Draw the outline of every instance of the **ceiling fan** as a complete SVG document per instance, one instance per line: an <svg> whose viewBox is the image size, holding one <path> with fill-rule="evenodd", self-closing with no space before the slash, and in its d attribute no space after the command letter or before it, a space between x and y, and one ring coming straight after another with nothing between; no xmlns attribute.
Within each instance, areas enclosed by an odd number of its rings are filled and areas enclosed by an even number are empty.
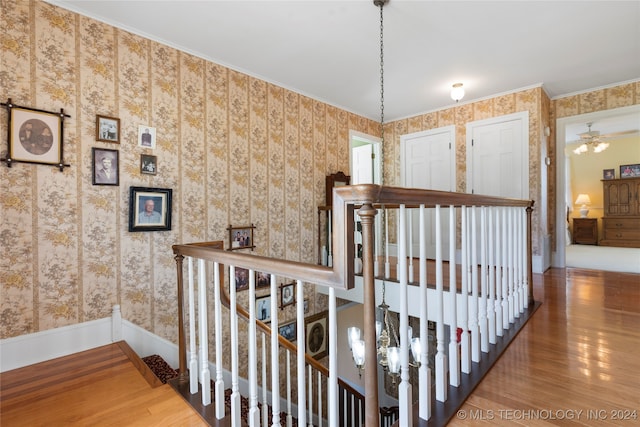
<svg viewBox="0 0 640 427"><path fill-rule="evenodd" d="M600 135L600 131L590 129L592 128L593 122L586 123L589 131L578 134L580 139L572 142L582 142L573 152L578 155L585 153L589 151L589 146L591 146L594 153L598 153L604 151L609 147L609 143L604 140L639 132L636 130L631 130L609 133Z"/></svg>

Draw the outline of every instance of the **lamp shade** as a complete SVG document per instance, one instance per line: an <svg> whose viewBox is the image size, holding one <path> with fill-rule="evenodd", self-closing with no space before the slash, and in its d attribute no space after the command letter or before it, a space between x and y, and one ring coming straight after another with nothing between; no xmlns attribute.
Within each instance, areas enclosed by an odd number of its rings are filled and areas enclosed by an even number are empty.
<svg viewBox="0 0 640 427"><path fill-rule="evenodd" d="M575 202L576 205L590 205L591 203L590 198L588 194L579 194L578 197Z"/></svg>

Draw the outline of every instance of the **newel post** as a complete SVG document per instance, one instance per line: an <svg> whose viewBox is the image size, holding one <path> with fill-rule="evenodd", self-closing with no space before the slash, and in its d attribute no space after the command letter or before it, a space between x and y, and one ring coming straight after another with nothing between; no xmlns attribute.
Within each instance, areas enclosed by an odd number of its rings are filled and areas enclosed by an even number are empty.
<svg viewBox="0 0 640 427"><path fill-rule="evenodd" d="M526 208L527 244L526 252L527 260L527 271L528 293L528 301L529 307L532 307L534 303L533 286L532 258L532 216L533 206L529 206Z"/></svg>
<svg viewBox="0 0 640 427"><path fill-rule="evenodd" d="M179 382L187 381L189 378L187 367L186 354L186 342L184 320L184 313L183 308L184 304L183 279L183 266L184 256L180 254L176 254L174 258L177 266L177 290L178 312L178 335L179 357Z"/></svg>
<svg viewBox="0 0 640 427"><path fill-rule="evenodd" d="M378 376L377 371L377 356L375 322L376 311L374 265L374 220L377 210L370 204L364 204L357 212L360 217L362 228L363 287L364 295L364 329L365 355L365 426L379 426Z"/></svg>

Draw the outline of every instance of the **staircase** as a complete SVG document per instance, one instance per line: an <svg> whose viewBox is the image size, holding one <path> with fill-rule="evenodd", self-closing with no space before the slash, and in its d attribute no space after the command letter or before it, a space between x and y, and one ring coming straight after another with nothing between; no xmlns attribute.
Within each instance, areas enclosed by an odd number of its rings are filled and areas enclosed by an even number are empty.
<svg viewBox="0 0 640 427"><path fill-rule="evenodd" d="M433 385L425 347L420 356L419 393L414 400L409 379L408 342L400 342L401 365L398 406L398 425L444 425L454 413L452 408L462 403L536 307L531 293L531 220L532 202L475 195L367 185L334 188L331 227L332 267L255 256L223 250L221 241L174 246L178 271L180 375L174 386L192 400L197 398L207 413L205 417L223 425L240 426L292 425L295 418L301 425L360 426L389 425L379 409L377 365L375 328L376 289L373 224L376 214L397 219L398 277L391 292L397 297L400 330L407 330L410 299L421 301L412 315L419 319L421 340L427 342L427 322L435 322L436 334ZM353 219L357 210L362 230L362 275L360 287L364 309L365 390L364 397L337 377L337 350L336 293L354 290L355 226ZM272 332L279 329L279 281L295 283L296 345ZM418 233L420 246L417 286L409 286L407 239L414 240L406 225L409 211L420 217ZM305 290L314 285L328 296L328 310L319 316L307 316L304 311ZM269 325L259 319L256 310L257 290L256 272L268 273L268 294L258 296L269 301ZM249 271L248 311L242 308L233 282L239 267ZM436 241L435 282L427 286L426 238ZM441 239L444 233L452 243L448 259L460 259L459 267L451 261L445 283ZM305 333L305 328L317 324L328 331L317 348ZM454 332L446 343L445 327L451 331L463 330L458 343ZM435 220L431 229L424 219L427 210ZM230 383L231 393L225 405L224 391ZM310 355L327 355L320 363ZM248 402L243 410L243 395ZM210 349L216 360L209 359Z"/></svg>

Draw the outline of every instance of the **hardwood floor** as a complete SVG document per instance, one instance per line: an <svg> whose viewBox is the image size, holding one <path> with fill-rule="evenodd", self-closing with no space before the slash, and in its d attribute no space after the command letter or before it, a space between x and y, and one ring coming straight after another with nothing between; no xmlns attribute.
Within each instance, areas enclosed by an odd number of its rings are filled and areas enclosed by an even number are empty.
<svg viewBox="0 0 640 427"><path fill-rule="evenodd" d="M534 296L542 304L452 420L449 426L503 425L543 426L560 425L616 425L625 426L640 425L640 275L579 269L550 269L543 275L534 275ZM118 425L157 426L203 426L207 425L169 385L151 386L128 356L126 343L120 343L0 374L0 422L1 426L55 426L62 425L85 426Z"/></svg>
<svg viewBox="0 0 640 427"><path fill-rule="evenodd" d="M3 427L24 426L137 426L208 426L169 385L160 383L150 371L140 374L147 367L130 349L124 342L121 342L14 370L0 374L0 423Z"/></svg>
<svg viewBox="0 0 640 427"><path fill-rule="evenodd" d="M536 281L534 288L535 299L543 302L541 306L452 420L449 426L504 425L541 426L560 425L618 425L625 426L640 425L640 275L569 268L548 270L543 276L544 282Z"/></svg>

